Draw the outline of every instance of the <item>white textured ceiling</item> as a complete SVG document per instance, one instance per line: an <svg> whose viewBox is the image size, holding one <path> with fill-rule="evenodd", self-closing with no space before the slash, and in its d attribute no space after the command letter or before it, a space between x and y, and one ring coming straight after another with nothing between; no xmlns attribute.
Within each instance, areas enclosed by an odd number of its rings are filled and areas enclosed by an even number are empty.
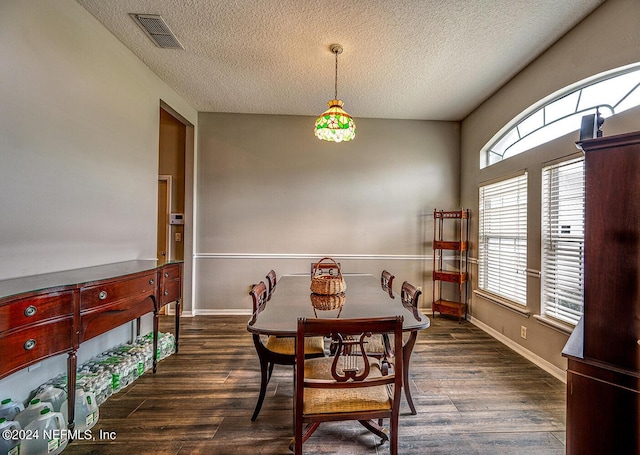
<svg viewBox="0 0 640 455"><path fill-rule="evenodd" d="M344 100L346 110L355 117L442 120L460 120L604 1L604 0L347 0L328 2L309 0L77 0L152 70L199 111L272 114L319 115L334 94L334 56L329 49L331 43L341 43L345 51L339 56L338 97ZM134 22L129 13L161 14L186 50L161 49L156 47Z"/></svg>

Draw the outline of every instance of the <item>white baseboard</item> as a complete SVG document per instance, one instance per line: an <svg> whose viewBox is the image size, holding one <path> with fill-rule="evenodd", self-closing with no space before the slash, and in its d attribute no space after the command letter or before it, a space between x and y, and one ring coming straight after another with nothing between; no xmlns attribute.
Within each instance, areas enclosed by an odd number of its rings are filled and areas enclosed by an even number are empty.
<svg viewBox="0 0 640 455"><path fill-rule="evenodd" d="M473 317L469 316L468 321L516 352L542 369L566 384L566 371L561 369L539 356L528 350L496 330Z"/></svg>

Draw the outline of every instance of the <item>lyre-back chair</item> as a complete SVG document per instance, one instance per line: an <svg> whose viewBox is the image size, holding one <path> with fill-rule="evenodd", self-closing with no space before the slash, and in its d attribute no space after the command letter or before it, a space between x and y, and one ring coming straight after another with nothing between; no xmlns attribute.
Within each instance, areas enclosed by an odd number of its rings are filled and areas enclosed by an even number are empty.
<svg viewBox="0 0 640 455"><path fill-rule="evenodd" d="M383 270L381 274L381 286L385 291L389 293L390 298L395 298L392 291L393 281L395 277L395 276L386 270Z"/></svg>
<svg viewBox="0 0 640 455"><path fill-rule="evenodd" d="M398 421L402 383L403 364L402 359L402 316L394 317L350 319L299 319L296 340L296 359L294 428L295 432L291 447L297 455L302 454L303 444L319 426L321 422L356 420L383 440L390 440L390 454L397 455L398 441ZM392 366L385 376L378 359L367 355L366 342L372 334L393 333L395 357L390 359ZM334 357L306 359L302 347L307 337L330 335L336 346ZM380 427L379 419L389 419L390 434Z"/></svg>
<svg viewBox="0 0 640 455"><path fill-rule="evenodd" d="M258 400L253 414L251 420L255 421L261 409L266 393L266 389L271 377L273 370L275 364L286 365L295 365L295 337L285 337L269 336L264 338L254 332L253 337L254 345L260 361L261 377L261 382ZM268 290L263 280L252 287L250 293L253 303L253 315L249 325L253 325L259 316L260 313L264 310L269 299ZM310 357L320 357L324 356L324 339L321 337L315 337L307 340L305 345L306 355Z"/></svg>
<svg viewBox="0 0 640 455"><path fill-rule="evenodd" d="M276 273L272 268L265 277L267 281L268 291L267 300L270 300L272 295L276 288L277 280Z"/></svg>
<svg viewBox="0 0 640 455"><path fill-rule="evenodd" d="M314 272L320 274L337 275L339 271L340 263L336 263L329 261L324 261L320 261L311 263L310 274L313 278Z"/></svg>
<svg viewBox="0 0 640 455"><path fill-rule="evenodd" d="M420 319L418 305L422 291L411 284L407 281L404 281L401 288L401 300L404 306L412 311L417 319ZM413 415L418 414L412 399L409 383L409 365L405 363L405 367L403 370L403 382L405 390L405 396ZM413 349L417 336L417 332L413 332L403 339L403 346L411 352Z"/></svg>
<svg viewBox="0 0 640 455"><path fill-rule="evenodd" d="M391 347L388 342L388 337L386 336L374 336L369 342L367 347L370 354L379 357L383 357L385 350L391 350ZM392 287L395 276L386 270L382 270L380 280L382 289L389 294L389 298L395 299L395 295L393 293Z"/></svg>
<svg viewBox="0 0 640 455"><path fill-rule="evenodd" d="M411 284L407 281L404 281L401 288L401 300L404 307L411 310L414 314L416 318L420 318L418 306L422 291ZM393 340L389 335L385 334L379 337L373 337L369 347L369 355L381 358L383 362L389 352L393 352ZM409 378L409 365L406 364L403 370L403 375L404 393L412 414L416 414L417 412L412 399ZM411 352L415 343L417 336L417 332L403 335L403 346Z"/></svg>

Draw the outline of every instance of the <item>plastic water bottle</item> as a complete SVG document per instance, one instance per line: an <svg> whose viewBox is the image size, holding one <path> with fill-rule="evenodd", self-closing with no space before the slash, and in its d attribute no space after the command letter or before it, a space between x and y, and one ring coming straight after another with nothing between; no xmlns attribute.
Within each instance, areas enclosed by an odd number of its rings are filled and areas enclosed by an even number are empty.
<svg viewBox="0 0 640 455"><path fill-rule="evenodd" d="M87 392L81 388L76 391L75 404L75 419L75 428L81 432L91 429L99 419L99 410L94 393L92 392ZM64 401L61 412L67 423L68 421L68 409L67 405L68 401Z"/></svg>
<svg viewBox="0 0 640 455"><path fill-rule="evenodd" d="M22 403L15 402L10 398L5 398L0 403L0 418L4 418L8 421L13 420L16 415L24 409Z"/></svg>
<svg viewBox="0 0 640 455"><path fill-rule="evenodd" d="M15 420L20 424L23 429L27 427L27 425L40 416L41 411L44 409L54 410L52 404L48 402L42 402L39 398L35 398L30 401L28 406L22 411L16 415Z"/></svg>
<svg viewBox="0 0 640 455"><path fill-rule="evenodd" d="M53 408L53 411L58 412L60 411L62 403L66 400L66 393L61 389L57 388L52 385L47 385L34 397L37 398L44 402L48 402L52 404Z"/></svg>
<svg viewBox="0 0 640 455"><path fill-rule="evenodd" d="M111 379L111 375L105 371L100 371L97 375L95 383L95 389L94 391L98 405L100 405L109 398L112 394Z"/></svg>
<svg viewBox="0 0 640 455"><path fill-rule="evenodd" d="M0 455L20 455L20 440L17 436L21 427L19 423L14 421L7 420L3 416L0 420ZM6 430L12 432L16 432L16 438L7 438Z"/></svg>
<svg viewBox="0 0 640 455"><path fill-rule="evenodd" d="M59 412L53 412L46 408L41 411L40 415L25 428L25 435L32 435L37 432L38 438L30 437L21 440L21 455L56 455L62 452L66 447L68 443L67 425L63 415Z"/></svg>

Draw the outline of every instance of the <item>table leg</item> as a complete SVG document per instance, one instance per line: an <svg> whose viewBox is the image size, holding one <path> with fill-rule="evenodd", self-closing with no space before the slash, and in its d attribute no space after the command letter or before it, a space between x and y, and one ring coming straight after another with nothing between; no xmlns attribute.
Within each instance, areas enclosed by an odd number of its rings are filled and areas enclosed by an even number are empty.
<svg viewBox="0 0 640 455"><path fill-rule="evenodd" d="M415 406L412 399L410 387L409 382L409 370L410 360L411 354L417 338L417 331L412 331L409 338L403 347L403 383L405 392L405 396L409 405L412 415L416 415L417 413Z"/></svg>

